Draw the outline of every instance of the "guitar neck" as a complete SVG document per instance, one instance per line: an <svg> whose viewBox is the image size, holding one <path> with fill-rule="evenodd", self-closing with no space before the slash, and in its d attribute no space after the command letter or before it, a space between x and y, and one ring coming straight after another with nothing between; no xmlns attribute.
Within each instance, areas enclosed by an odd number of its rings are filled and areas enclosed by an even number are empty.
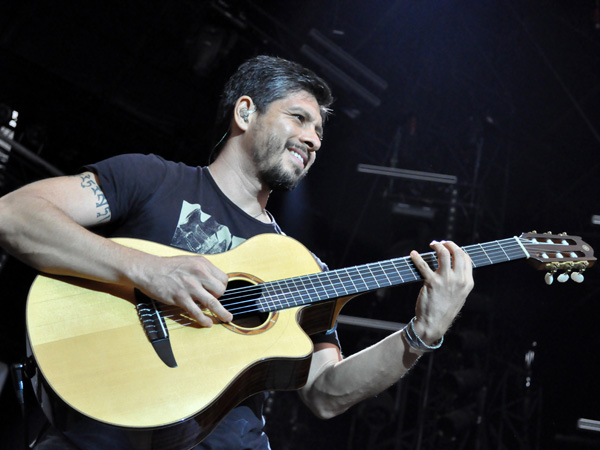
<svg viewBox="0 0 600 450"><path fill-rule="evenodd" d="M410 257L401 257L373 263L269 282L260 285L261 292L257 302L261 312L269 312L347 296L352 296L382 288L389 287L419 281L422 277ZM462 248L470 257L475 268L530 257L518 237L513 237L502 240L468 246ZM430 252L421 255L432 269L436 270L438 266L436 252Z"/></svg>

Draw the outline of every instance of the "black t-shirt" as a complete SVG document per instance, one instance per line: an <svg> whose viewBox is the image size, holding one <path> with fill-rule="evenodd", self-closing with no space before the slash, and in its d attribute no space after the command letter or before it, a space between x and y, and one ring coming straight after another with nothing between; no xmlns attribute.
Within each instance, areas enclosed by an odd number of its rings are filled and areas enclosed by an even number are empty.
<svg viewBox="0 0 600 450"><path fill-rule="evenodd" d="M128 237L148 240L202 254L213 254L230 250L255 235L266 233L283 233L275 220L267 224L251 217L238 207L220 190L206 167L191 167L184 164L167 161L157 155L126 154L85 167L98 175L101 187L111 209L111 221L102 231L105 235L113 237ZM233 410L197 448L239 449L269 449L268 439L262 431L263 426L262 407L266 394L262 393L249 398ZM332 331L311 336L313 342L329 342L339 346L336 332Z"/></svg>
<svg viewBox="0 0 600 450"><path fill-rule="evenodd" d="M118 156L89 166L98 176L111 211L110 236L134 237L164 244L203 254L213 254L230 250L252 236L263 233L283 233L276 222L266 224L248 215L238 207L219 189L207 168L188 166L182 163L171 162L154 155L131 154Z"/></svg>

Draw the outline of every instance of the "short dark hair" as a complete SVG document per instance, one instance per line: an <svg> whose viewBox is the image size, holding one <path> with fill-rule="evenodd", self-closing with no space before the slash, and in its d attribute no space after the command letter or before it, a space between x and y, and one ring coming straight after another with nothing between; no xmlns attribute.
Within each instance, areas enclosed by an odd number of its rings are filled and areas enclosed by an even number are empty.
<svg viewBox="0 0 600 450"><path fill-rule="evenodd" d="M331 90L325 81L310 70L297 63L278 57L260 55L248 60L242 64L226 83L219 104L216 126L219 133L226 133L232 120L234 107L237 100L244 95L251 97L255 104L258 112L264 113L271 103L299 91L305 91L313 95L319 104L322 118L324 122L329 112L329 107L333 102ZM225 136L221 140L216 147L220 147ZM216 148L217 154L220 148Z"/></svg>

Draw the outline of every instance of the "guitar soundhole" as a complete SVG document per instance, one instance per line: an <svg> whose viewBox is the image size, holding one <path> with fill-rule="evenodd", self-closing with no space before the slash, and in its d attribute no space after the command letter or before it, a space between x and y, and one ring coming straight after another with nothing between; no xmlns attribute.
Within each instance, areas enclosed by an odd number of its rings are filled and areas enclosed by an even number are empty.
<svg viewBox="0 0 600 450"><path fill-rule="evenodd" d="M257 300L261 295L262 290L259 285L254 284L245 280L235 279L228 282L227 289L221 300L226 308L234 314L233 324L238 327L249 329L254 329L260 327L269 320L270 313L259 311ZM248 287L253 288L247 290L241 295L235 289Z"/></svg>

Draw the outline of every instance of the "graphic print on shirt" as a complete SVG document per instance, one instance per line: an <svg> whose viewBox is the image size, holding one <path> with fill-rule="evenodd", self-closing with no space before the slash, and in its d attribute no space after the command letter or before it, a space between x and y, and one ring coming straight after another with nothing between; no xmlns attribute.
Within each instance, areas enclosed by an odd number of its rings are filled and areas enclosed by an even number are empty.
<svg viewBox="0 0 600 450"><path fill-rule="evenodd" d="M232 235L228 227L219 223L209 214L203 211L201 205L197 204L190 204L184 200L182 206L177 228L172 240L171 245L200 254L213 254L225 252L235 247L246 240L243 238L237 237Z"/></svg>

